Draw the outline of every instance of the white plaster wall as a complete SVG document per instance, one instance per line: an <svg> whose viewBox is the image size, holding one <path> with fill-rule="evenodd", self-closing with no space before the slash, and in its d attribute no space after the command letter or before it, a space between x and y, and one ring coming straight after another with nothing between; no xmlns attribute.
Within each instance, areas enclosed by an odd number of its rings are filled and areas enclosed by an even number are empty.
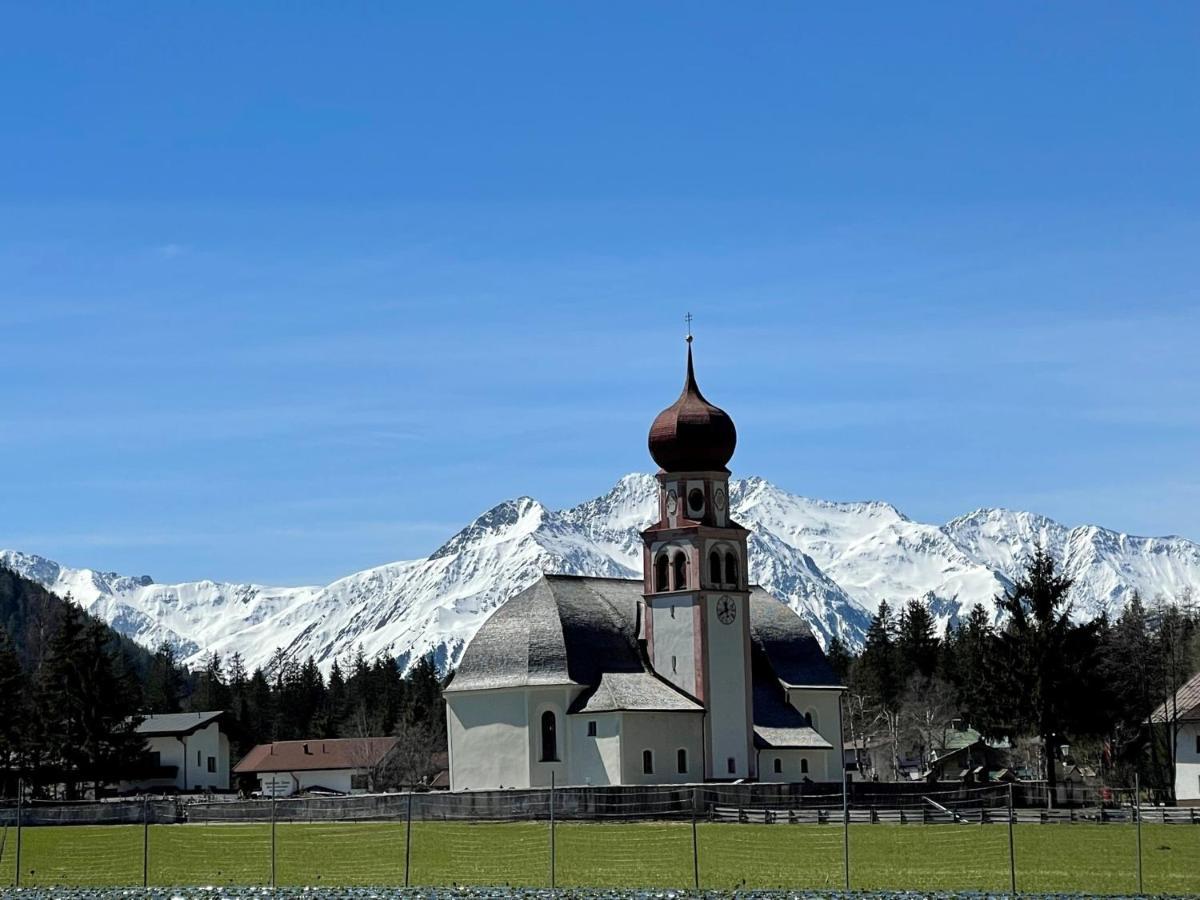
<svg viewBox="0 0 1200 900"><path fill-rule="evenodd" d="M257 774L260 790L267 796L271 796L273 780L282 786L275 791L275 795L281 797L311 788L318 787L351 794L352 776L356 770L339 769L337 770L316 770L292 772L266 772Z"/></svg>
<svg viewBox="0 0 1200 900"><path fill-rule="evenodd" d="M714 779L747 778L750 774L750 722L747 703L747 659L748 637L747 606L744 595L731 594L738 606L738 615L731 624L722 624L717 617L716 608L722 593L703 594L706 611L708 670L705 697L709 713L710 747L710 770ZM734 760L734 773L729 773L727 761L731 756Z"/></svg>
<svg viewBox="0 0 1200 900"><path fill-rule="evenodd" d="M646 712L627 711L619 713L621 734L620 748L622 773L621 784L653 784L691 783L703 781L703 745L704 741L703 714L699 712ZM654 753L654 773L650 775L643 774L643 751L648 749ZM677 750L686 748L688 757L688 772L680 774L677 770Z"/></svg>
<svg viewBox="0 0 1200 900"><path fill-rule="evenodd" d="M1197 736L1200 732L1200 723L1186 723L1181 725L1177 734L1176 753L1176 777L1175 792L1177 802L1193 804L1200 803L1200 753L1197 753Z"/></svg>
<svg viewBox="0 0 1200 900"><path fill-rule="evenodd" d="M530 787L530 766L526 688L504 690L468 692L446 694L451 790L474 790L504 787Z"/></svg>
<svg viewBox="0 0 1200 900"><path fill-rule="evenodd" d="M833 759L842 758L843 746L841 724L841 690L831 689L820 690L800 687L788 688L788 699L790 704L802 714L811 710L814 715L814 729L833 746ZM836 767L830 767L831 780L840 780L841 776Z"/></svg>
<svg viewBox="0 0 1200 900"><path fill-rule="evenodd" d="M809 750L797 748L762 749L759 753L759 780L765 782L799 782L807 778L813 781L840 781L841 775L831 764L831 753L827 750ZM782 772L778 773L774 772L774 762L776 758L780 759ZM808 772L803 771L802 760L807 760Z"/></svg>
<svg viewBox="0 0 1200 900"><path fill-rule="evenodd" d="M529 724L527 735L527 784L532 787L551 786L552 780L557 784L567 784L569 762L572 757L571 735L566 713L573 699L583 691L579 686L562 686L526 688L527 720ZM556 762L541 761L541 715L546 710L552 710L557 718L557 731L556 738L558 757Z"/></svg>
<svg viewBox="0 0 1200 900"><path fill-rule="evenodd" d="M621 743L620 714L615 712L568 715L570 734L571 757L568 763L567 783L574 785L615 785L621 783ZM596 722L596 736L588 736L588 722Z"/></svg>
<svg viewBox="0 0 1200 900"><path fill-rule="evenodd" d="M146 739L147 750L158 753L160 765L177 767L175 779L157 779L135 782L122 782L123 787L163 788L172 786L179 790L228 790L230 775L230 754L228 738L221 731L218 722L213 722L192 734L184 736L151 736ZM211 756L216 760L216 772L208 772L208 761Z"/></svg>
<svg viewBox="0 0 1200 900"><path fill-rule="evenodd" d="M693 696L697 693L695 649L695 634L697 613L694 594L670 594L653 597L649 600L653 622L653 654L652 665L658 674Z"/></svg>

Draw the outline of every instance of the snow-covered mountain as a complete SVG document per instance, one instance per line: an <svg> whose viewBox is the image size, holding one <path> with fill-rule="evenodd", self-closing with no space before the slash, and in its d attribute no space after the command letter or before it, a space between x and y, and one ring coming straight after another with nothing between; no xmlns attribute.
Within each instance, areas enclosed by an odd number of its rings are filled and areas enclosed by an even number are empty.
<svg viewBox="0 0 1200 900"><path fill-rule="evenodd" d="M329 585L292 588L210 582L164 585L152 580L71 568L27 553L0 550L0 562L78 603L148 648L169 640L192 665L211 652L240 652L249 667L265 665L277 647L300 657L314 656L323 668L361 648L369 655L386 651L407 662L431 651L443 665L455 663L467 641L490 612L545 572L638 578L641 562L639 531L654 519L656 483L652 476L635 474L623 477L609 493L567 510L551 511L529 497L505 501L477 518L426 559L393 563L350 575ZM836 503L790 495L760 478L731 483L731 511L750 531L750 576L798 611L826 643L834 633L857 645L880 600L898 606L915 597L924 601L942 624L976 603L986 604L1008 585L1038 540L1054 551L1076 582L1075 599L1082 616L1118 610L1136 589L1148 598L1200 589L1200 545L1180 538L1141 538L1090 526L1071 528L1030 513L984 508L940 526L912 521L886 502Z"/></svg>

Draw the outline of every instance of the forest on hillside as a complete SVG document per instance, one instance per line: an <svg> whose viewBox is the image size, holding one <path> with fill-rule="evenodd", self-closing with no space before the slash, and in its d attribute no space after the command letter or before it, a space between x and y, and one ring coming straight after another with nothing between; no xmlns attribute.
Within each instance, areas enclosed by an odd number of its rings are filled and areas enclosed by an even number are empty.
<svg viewBox="0 0 1200 900"><path fill-rule="evenodd" d="M223 710L234 762L257 743L290 739L397 735L396 771L389 773L400 783L417 783L435 768L431 756L446 745L440 678L431 660L420 659L405 675L389 655L368 659L360 654L343 664L335 663L327 679L311 659L298 661L277 650L268 669L248 672L236 653L225 661L214 653L198 672L182 669L168 644L149 654L66 598L60 598L10 570L0 567L0 797L14 797L21 779L35 796L75 799L95 795L146 766L145 747L135 730L145 713Z"/></svg>
<svg viewBox="0 0 1200 900"><path fill-rule="evenodd" d="M1153 712L1200 668L1200 614L1191 596L1154 598L1149 604L1137 596L1116 616L1078 622L1072 615L1071 584L1051 555L1039 548L1014 586L995 600L993 610L977 605L940 635L925 604L912 599L898 610L883 602L873 617L861 652L853 656L837 638L829 648L830 661L848 689L844 722L845 740L875 744L888 759L872 777L899 780L902 758L917 758L927 768L938 748L946 746L949 730L966 724L994 741L1007 741L1023 769L1053 785L1064 763L1087 764L1108 784L1132 784L1135 772L1143 784L1168 795L1174 785L1174 741L1171 721L1151 730L1145 725Z"/></svg>

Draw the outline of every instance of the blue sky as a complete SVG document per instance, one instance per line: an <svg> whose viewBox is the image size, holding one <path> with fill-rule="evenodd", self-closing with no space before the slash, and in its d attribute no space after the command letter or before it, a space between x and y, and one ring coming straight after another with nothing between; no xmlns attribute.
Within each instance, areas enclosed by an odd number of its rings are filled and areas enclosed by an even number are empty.
<svg viewBox="0 0 1200 900"><path fill-rule="evenodd" d="M694 312L700 385L734 415L742 438L732 467L811 497L890 500L912 517L938 522L985 504L1037 510L1067 522L1200 538L1200 7L1192 3L798 4L793 3L429 4L3 4L0 25L0 546L167 581L206 577L279 583L321 582L378 563L426 554L482 509L522 493L559 507L599 494L624 472L650 469L644 432L682 382L682 313Z"/></svg>

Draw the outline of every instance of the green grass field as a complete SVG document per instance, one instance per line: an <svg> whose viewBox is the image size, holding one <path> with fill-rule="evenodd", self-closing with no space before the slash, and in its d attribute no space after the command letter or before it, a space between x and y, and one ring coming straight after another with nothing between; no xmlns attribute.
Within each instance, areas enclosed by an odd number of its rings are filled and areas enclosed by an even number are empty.
<svg viewBox="0 0 1200 900"><path fill-rule="evenodd" d="M140 826L27 827L23 834L21 884L31 886L130 886L143 881L143 840L148 842L147 878L151 885L268 884L272 875L269 825L153 825L145 836ZM881 889L1006 891L1009 883L1008 830L1004 825L852 825L850 831L851 887L863 890ZM838 826L701 824L697 827L701 885L706 888L841 888L843 878L843 832ZM566 887L691 887L694 882L691 826L687 823L564 824L556 827L556 884ZM548 886L550 877L549 830L545 823L483 824L417 823L411 832L410 883L417 886L480 885ZM1135 828L1127 825L1020 825L1014 830L1019 890L1033 892L1132 893L1137 891ZM405 824L279 824L276 836L276 880L279 885L401 885L405 882ZM1144 888L1147 893L1200 893L1200 827L1148 825L1143 827ZM0 886L15 883L15 832L10 828L0 836Z"/></svg>

